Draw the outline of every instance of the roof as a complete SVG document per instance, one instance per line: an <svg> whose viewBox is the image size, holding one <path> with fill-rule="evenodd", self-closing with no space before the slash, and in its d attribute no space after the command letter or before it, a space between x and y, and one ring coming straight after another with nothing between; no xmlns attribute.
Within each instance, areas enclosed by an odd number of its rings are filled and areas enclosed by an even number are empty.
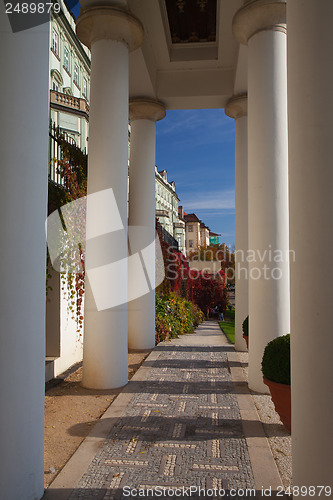
<svg viewBox="0 0 333 500"><path fill-rule="evenodd" d="M184 220L187 222L195 222L199 223L201 222L198 218L194 213L190 214L186 214L186 216L184 213Z"/></svg>
<svg viewBox="0 0 333 500"><path fill-rule="evenodd" d="M210 230L209 236L213 237L217 236L221 236L221 234L215 233L211 231Z"/></svg>

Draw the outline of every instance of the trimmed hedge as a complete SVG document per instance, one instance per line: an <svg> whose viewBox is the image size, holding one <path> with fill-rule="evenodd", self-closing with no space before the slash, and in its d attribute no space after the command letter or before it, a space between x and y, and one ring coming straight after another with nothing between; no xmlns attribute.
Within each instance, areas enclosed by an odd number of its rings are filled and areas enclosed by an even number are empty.
<svg viewBox="0 0 333 500"><path fill-rule="evenodd" d="M199 323L203 322L203 314L197 305L173 293L165 295L160 295L156 294L155 303L155 340L156 344L164 340L177 337L185 333L192 333Z"/></svg>
<svg viewBox="0 0 333 500"><path fill-rule="evenodd" d="M244 321L243 321L242 325L243 335L248 336L249 334L249 317L248 315Z"/></svg>
<svg viewBox="0 0 333 500"><path fill-rule="evenodd" d="M283 384L290 385L290 333L276 338L267 344L265 348L262 360L262 372L264 376L271 381Z"/></svg>

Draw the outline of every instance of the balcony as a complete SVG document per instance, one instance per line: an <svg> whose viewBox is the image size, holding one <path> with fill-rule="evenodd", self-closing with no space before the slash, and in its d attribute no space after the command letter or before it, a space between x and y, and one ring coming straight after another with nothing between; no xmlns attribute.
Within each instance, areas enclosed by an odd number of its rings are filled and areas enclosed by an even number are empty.
<svg viewBox="0 0 333 500"><path fill-rule="evenodd" d="M155 213L157 217L169 217L169 212L166 210L156 210L156 212Z"/></svg>
<svg viewBox="0 0 333 500"><path fill-rule="evenodd" d="M88 118L89 114L89 106L86 100L82 98L78 98L71 95L62 93L50 89L50 103L51 107L56 107L67 108L67 110L73 110L81 114L85 114Z"/></svg>

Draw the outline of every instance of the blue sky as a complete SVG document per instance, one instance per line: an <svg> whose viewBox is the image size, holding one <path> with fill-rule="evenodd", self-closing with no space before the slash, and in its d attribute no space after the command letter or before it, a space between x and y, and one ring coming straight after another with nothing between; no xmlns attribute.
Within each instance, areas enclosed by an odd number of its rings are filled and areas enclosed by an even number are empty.
<svg viewBox="0 0 333 500"><path fill-rule="evenodd" d="M168 173L168 180L176 182L176 191L186 212L190 213L194 212L214 232L221 234L220 242L231 246L235 243L234 228L235 205L234 196L234 120L227 117L222 109L211 109L207 110L177 110L167 111L166 117L157 123L156 164L159 171L166 169ZM76 18L79 13L80 4L75 0L66 0Z"/></svg>
<svg viewBox="0 0 333 500"><path fill-rule="evenodd" d="M157 123L156 162L159 171L165 169L168 173L168 180L176 182L176 191L186 212L190 213L194 212L213 232L221 233L220 241L230 245L234 245L234 220L235 212L234 189L234 120L227 117L222 109L211 109L207 110L177 110L167 111L166 118Z"/></svg>

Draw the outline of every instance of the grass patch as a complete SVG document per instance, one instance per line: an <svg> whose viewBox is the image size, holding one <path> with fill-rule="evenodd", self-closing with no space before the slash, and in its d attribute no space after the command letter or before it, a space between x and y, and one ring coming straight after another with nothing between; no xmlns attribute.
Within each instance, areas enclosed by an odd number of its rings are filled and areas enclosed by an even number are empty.
<svg viewBox="0 0 333 500"><path fill-rule="evenodd" d="M225 334L230 342L233 344L235 343L235 323L233 322L229 322L225 321L223 322L219 322L220 327L221 329Z"/></svg>
<svg viewBox="0 0 333 500"><path fill-rule="evenodd" d="M231 311L227 308L224 314L226 321L235 321L235 309L233 306L233 309Z"/></svg>

